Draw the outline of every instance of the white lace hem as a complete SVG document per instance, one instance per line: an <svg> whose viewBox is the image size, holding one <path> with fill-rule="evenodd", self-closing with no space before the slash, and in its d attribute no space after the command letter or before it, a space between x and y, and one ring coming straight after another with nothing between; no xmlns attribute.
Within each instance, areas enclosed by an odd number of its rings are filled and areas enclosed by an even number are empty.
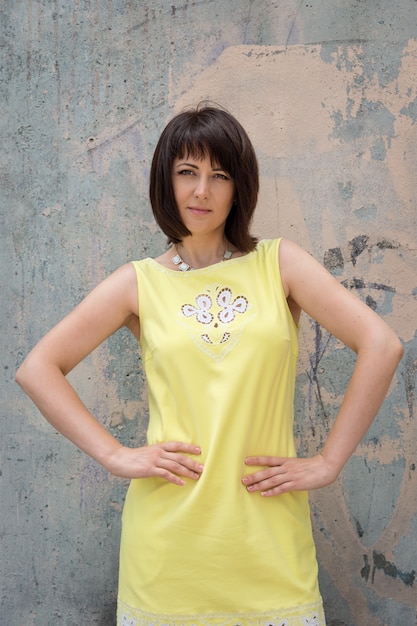
<svg viewBox="0 0 417 626"><path fill-rule="evenodd" d="M233 614L227 613L208 613L201 615L158 614L145 612L128 605L118 598L117 626L326 626L323 609L321 600L312 604L295 607L282 608L275 611L244 613L237 612Z"/></svg>

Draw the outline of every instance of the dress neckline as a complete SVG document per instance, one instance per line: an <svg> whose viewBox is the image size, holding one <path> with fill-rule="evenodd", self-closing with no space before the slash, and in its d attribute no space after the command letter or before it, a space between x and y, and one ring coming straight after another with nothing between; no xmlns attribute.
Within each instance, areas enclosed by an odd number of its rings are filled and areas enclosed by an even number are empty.
<svg viewBox="0 0 417 626"><path fill-rule="evenodd" d="M245 261L253 256L259 251L259 247L264 242L260 241L252 251L237 257L226 260L221 260L205 267L193 269L187 272L182 272L177 269L170 268L160 263L155 259L151 257L147 257L145 260L149 262L159 270L166 273L182 276L192 276L198 274L202 274L219 269L219 267L225 268L230 265L234 265L237 263Z"/></svg>

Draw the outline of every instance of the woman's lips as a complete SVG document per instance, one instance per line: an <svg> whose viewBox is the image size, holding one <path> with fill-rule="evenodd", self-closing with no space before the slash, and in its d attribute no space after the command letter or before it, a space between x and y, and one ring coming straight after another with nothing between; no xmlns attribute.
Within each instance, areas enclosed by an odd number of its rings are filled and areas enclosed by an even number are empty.
<svg viewBox="0 0 417 626"><path fill-rule="evenodd" d="M210 213L210 209L209 209L205 207L189 206L188 209L192 214L197 215L205 215L209 213Z"/></svg>

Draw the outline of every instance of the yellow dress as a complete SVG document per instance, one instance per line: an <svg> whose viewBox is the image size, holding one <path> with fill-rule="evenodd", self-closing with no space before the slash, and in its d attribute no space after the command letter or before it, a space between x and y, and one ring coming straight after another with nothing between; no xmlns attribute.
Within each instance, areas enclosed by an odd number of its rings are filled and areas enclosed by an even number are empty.
<svg viewBox="0 0 417 626"><path fill-rule="evenodd" d="M257 470L244 465L245 457L255 455L296 456L293 435L293 400L298 346L296 326L288 308L281 281L278 262L279 240L261 241L252 253L204 268L185 272L169 270L150 258L134 263L138 282L142 359L148 383L150 415L148 443L176 440L201 445L204 470L198 481L188 480L183 488L158 478L135 479L130 484L123 512L117 626L324 626L325 622L317 579L317 565L306 492L293 492L269 498L247 491L240 481L243 475Z"/></svg>

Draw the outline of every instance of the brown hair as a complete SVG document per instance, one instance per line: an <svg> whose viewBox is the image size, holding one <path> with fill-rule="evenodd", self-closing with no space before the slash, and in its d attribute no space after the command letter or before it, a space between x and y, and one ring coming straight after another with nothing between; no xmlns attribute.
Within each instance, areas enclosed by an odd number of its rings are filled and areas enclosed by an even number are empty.
<svg viewBox="0 0 417 626"><path fill-rule="evenodd" d="M257 239L250 234L249 229L257 200L259 185L258 164L254 149L246 132L238 121L225 110L204 103L193 109L187 110L175 116L164 129L157 144L153 157L150 175L150 200L154 216L159 226L166 235L169 243L180 243L183 238L191 234L182 221L175 200L172 182L172 171L174 159L183 157L203 158L207 155L233 178L235 185L235 199L225 225L225 235L228 241L242 252L250 252L256 245Z"/></svg>

